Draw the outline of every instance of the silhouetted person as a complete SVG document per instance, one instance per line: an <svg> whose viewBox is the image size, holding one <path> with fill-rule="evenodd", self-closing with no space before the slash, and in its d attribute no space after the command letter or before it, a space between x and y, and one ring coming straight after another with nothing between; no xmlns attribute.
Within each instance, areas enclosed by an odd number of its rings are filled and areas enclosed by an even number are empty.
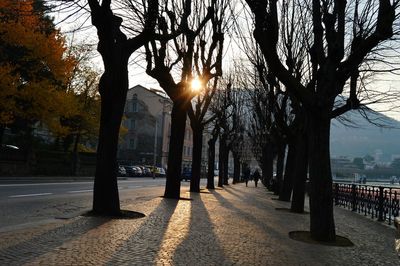
<svg viewBox="0 0 400 266"><path fill-rule="evenodd" d="M253 178L255 183L255 187L257 187L259 179L260 179L260 174L257 168L253 174Z"/></svg>
<svg viewBox="0 0 400 266"><path fill-rule="evenodd" d="M244 179L246 184L246 188L248 186L248 182L250 177L250 169L248 168L247 167L244 171Z"/></svg>

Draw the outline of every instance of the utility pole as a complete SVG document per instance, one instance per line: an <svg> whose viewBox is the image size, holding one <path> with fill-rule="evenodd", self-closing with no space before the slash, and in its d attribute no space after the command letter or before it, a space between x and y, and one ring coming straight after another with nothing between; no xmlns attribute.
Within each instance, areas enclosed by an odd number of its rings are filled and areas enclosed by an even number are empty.
<svg viewBox="0 0 400 266"><path fill-rule="evenodd" d="M158 125L157 118L156 116L155 125L155 130L154 143L153 160L153 179L155 179L156 169L156 160L157 144L157 127Z"/></svg>

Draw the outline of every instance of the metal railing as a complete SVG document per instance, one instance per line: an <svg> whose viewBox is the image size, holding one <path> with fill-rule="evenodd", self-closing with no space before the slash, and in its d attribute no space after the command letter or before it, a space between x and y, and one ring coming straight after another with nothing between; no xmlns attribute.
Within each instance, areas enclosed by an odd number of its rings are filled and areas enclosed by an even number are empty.
<svg viewBox="0 0 400 266"><path fill-rule="evenodd" d="M368 216L379 221L386 222L390 225L393 223L394 218L399 215L399 198L400 188L379 186L376 186L353 184L335 183L333 184L334 196L334 204Z"/></svg>

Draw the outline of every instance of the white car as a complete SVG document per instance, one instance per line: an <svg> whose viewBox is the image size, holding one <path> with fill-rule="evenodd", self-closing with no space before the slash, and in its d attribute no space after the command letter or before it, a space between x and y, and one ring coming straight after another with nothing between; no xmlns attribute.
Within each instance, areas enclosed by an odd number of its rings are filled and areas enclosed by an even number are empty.
<svg viewBox="0 0 400 266"><path fill-rule="evenodd" d="M119 166L118 169L118 176L126 176L126 171L125 167L121 166Z"/></svg>

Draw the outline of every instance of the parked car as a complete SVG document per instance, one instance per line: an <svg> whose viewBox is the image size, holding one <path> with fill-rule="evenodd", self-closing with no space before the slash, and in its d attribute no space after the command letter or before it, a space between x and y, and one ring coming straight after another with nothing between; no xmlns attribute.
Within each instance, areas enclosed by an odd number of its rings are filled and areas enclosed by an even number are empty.
<svg viewBox="0 0 400 266"><path fill-rule="evenodd" d="M166 176L166 172L164 168L160 167L159 170L159 177L165 177Z"/></svg>
<svg viewBox="0 0 400 266"><path fill-rule="evenodd" d="M124 167L120 165L119 167L118 165L118 176L127 176L127 173L125 167Z"/></svg>
<svg viewBox="0 0 400 266"><path fill-rule="evenodd" d="M123 166L126 170L126 175L132 177L134 177L141 176L142 172L138 167L130 165L125 165Z"/></svg>
<svg viewBox="0 0 400 266"><path fill-rule="evenodd" d="M185 168L184 168L181 174L181 181L184 180L186 181L190 181L191 179L192 173L191 169Z"/></svg>
<svg viewBox="0 0 400 266"><path fill-rule="evenodd" d="M3 150L19 150L19 147L15 146L16 145L5 144L1 144L0 149Z"/></svg>
<svg viewBox="0 0 400 266"><path fill-rule="evenodd" d="M136 175L134 176L143 176L143 172L141 168L142 167L136 166L134 166L136 172L135 173Z"/></svg>
<svg viewBox="0 0 400 266"><path fill-rule="evenodd" d="M141 168L142 172L142 176L146 177L150 177L152 175L151 172L151 171L148 167L144 166L140 165L142 166L138 166Z"/></svg>
<svg viewBox="0 0 400 266"><path fill-rule="evenodd" d="M126 176L134 176L134 170L133 166L127 165L121 165L125 168L126 172Z"/></svg>

